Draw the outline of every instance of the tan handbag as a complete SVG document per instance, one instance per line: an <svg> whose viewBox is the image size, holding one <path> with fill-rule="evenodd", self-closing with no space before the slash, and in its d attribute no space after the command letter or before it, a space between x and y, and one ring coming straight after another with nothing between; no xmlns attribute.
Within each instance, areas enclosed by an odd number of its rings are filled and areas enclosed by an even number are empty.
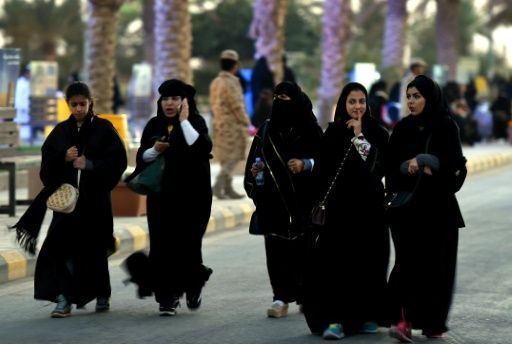
<svg viewBox="0 0 512 344"><path fill-rule="evenodd" d="M57 190L53 192L51 196L48 198L46 203L47 207L55 212L64 213L70 213L74 211L79 196L79 192L78 188L68 183L63 183ZM81 169L78 172L78 181L77 185L79 185L80 179Z"/></svg>

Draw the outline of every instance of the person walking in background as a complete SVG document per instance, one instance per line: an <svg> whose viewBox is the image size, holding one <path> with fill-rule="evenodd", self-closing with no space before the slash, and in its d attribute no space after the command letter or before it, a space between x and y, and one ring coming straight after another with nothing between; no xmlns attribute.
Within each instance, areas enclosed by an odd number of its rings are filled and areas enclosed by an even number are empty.
<svg viewBox="0 0 512 344"><path fill-rule="evenodd" d="M254 139L247 160L244 182L245 190L256 206L255 216L257 224L265 238L265 247L268 273L273 292L273 302L267 313L268 317L278 318L286 316L288 312L288 304L294 302L301 303L302 274L307 245L306 226L311 204L311 185L310 172L313 165L312 159L320 140L322 132L312 111L312 103L296 83L284 82L277 85L275 89L271 116L260 129ZM263 173L264 184L256 180L257 173ZM255 163L257 158L261 158L261 163Z"/></svg>
<svg viewBox="0 0 512 344"><path fill-rule="evenodd" d="M407 86L416 76L424 74L427 66L426 62L420 58L413 58L410 63L408 71L403 78L400 85L400 118L403 118L409 114L407 104L407 99L405 94Z"/></svg>
<svg viewBox="0 0 512 344"><path fill-rule="evenodd" d="M30 107L30 96L31 92L30 79L30 69L28 65L25 65L22 69L16 83L14 105L16 112L15 122L19 125L19 129L20 139L22 143L30 143L32 139Z"/></svg>
<svg viewBox="0 0 512 344"><path fill-rule="evenodd" d="M492 103L490 109L492 114L493 124L493 135L494 139L502 139L506 140L508 135L507 130L508 122L511 118L511 100L507 96L506 90L503 88L501 88L496 99Z"/></svg>
<svg viewBox="0 0 512 344"><path fill-rule="evenodd" d="M54 212L47 236L37 258L34 281L35 299L56 302L56 307L51 313L52 318L64 318L71 314L72 303L81 308L96 297L96 311L107 311L110 306L109 301L111 290L107 257L115 251L115 239L113 235L113 219L110 192L117 184L127 166L127 154L122 141L110 122L96 116L93 110L93 99L87 84L75 81L66 88L66 100L72 115L65 121L57 124L42 146L42 161L40 174L44 187L27 211L15 226L19 242L30 252L34 254L36 241L46 210L46 200L62 183L70 183L80 190L75 210L69 214Z"/></svg>
<svg viewBox="0 0 512 344"><path fill-rule="evenodd" d="M388 117L387 110L387 104L389 100L389 96L387 93L387 84L385 80L379 80L373 84L370 89L368 98L369 106L372 115L381 125L391 129L394 124L392 120Z"/></svg>
<svg viewBox="0 0 512 344"><path fill-rule="evenodd" d="M386 325L384 301L389 253L389 234L383 206L384 190L382 179L384 172L384 156L389 136L387 131L370 113L367 90L360 83L349 83L343 88L336 107L334 122L330 123L323 136L313 170L317 205L323 198L326 211L325 224L318 230L319 234L314 246L305 280L304 311L307 322L313 333L322 334L324 339L339 339L350 333L376 333L379 325Z"/></svg>
<svg viewBox="0 0 512 344"><path fill-rule="evenodd" d="M406 208L393 210L389 215L390 226L396 254L395 264L389 279L390 299L390 315L392 323L389 334L403 342L412 342L412 329L421 329L424 335L430 338L441 338L448 328L446 323L452 299L455 277L458 240L458 229L465 226L455 195L462 185L466 174L465 161L462 151L458 128L449 110L439 86L430 78L420 74L408 85L406 90L410 115L401 120L395 127L390 139L386 165L386 191L390 193L415 190L413 198Z"/></svg>
<svg viewBox="0 0 512 344"><path fill-rule="evenodd" d="M180 305L180 299L185 292L187 307L191 310L198 310L202 301L202 288L212 272L210 268L203 265L202 250L202 240L209 220L212 202L210 164L212 146L205 120L198 112L194 98L196 91L192 86L176 79L164 81L158 88L160 96L157 102L157 115L149 120L143 131L140 147L137 153L137 163L135 171L126 179L127 183L158 157L163 156L165 163L161 184L161 191L147 195L147 215L150 243L148 280L142 282L155 293L155 298L159 305L160 314L166 316L176 314L176 310Z"/></svg>
<svg viewBox="0 0 512 344"><path fill-rule="evenodd" d="M213 115L214 139L214 157L220 162L221 168L213 187L213 194L219 199L239 199L245 196L236 192L233 188L232 183L234 170L239 162L245 159L248 136L249 119L246 110L242 88L239 80L237 76L239 56L237 52L233 50L226 50L221 53L220 60L221 70L216 78L210 83L209 97Z"/></svg>

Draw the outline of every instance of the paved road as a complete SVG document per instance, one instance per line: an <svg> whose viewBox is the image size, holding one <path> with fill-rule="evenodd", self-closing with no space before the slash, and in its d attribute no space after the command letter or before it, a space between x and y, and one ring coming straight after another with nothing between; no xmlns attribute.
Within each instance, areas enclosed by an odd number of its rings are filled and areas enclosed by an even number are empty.
<svg viewBox="0 0 512 344"><path fill-rule="evenodd" d="M125 287L121 281L126 277L119 266L120 258L111 262L113 292L112 311L105 314L93 314L93 304L86 310L73 311L73 316L67 319L49 319L53 304L32 300L32 279L27 279L0 285L0 344L21 343L25 344L40 343L206 343L210 344L239 343L323 343L322 339L309 334L304 320L295 305L291 305L289 317L282 319L267 319L264 313L270 302L271 296L266 273L262 238L250 236L242 229L208 236L205 241L205 262L215 270L204 294L204 304L200 311L193 313L182 307L177 317L163 318L158 316L156 303L152 299L136 300L133 286ZM457 292L450 323L452 329L443 343L470 344L512 344L512 338L512 231L512 220L510 214L512 210L512 166L471 176L458 196L468 227L461 231ZM345 338L341 343L396 343L388 337L384 328L377 334ZM428 342L417 335L418 342Z"/></svg>

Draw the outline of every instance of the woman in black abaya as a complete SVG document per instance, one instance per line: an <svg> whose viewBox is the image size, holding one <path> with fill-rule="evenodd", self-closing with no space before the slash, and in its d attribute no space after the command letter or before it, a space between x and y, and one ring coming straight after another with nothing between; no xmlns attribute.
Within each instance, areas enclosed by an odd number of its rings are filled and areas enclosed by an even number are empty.
<svg viewBox="0 0 512 344"><path fill-rule="evenodd" d="M124 144L110 122L96 116L93 110L93 99L87 84L75 81L66 89L66 100L71 112L69 119L58 124L49 135L42 147L42 161L40 175L42 181L45 186L25 214L15 226L20 241L27 250L34 253L36 241L46 209L45 203L47 198L61 183L69 183L79 188L79 197L74 211L69 214L54 212L47 235L37 259L34 282L36 299L57 302L56 307L50 315L56 319L70 316L72 303L80 307L97 298L96 311L108 311L111 292L107 257L115 251L115 241L113 235L113 219L110 193L119 181L127 165L127 156Z"/></svg>
<svg viewBox="0 0 512 344"><path fill-rule="evenodd" d="M363 85L356 83L349 83L342 91L337 104L334 123L330 123L323 137L313 171L317 193L316 198L317 203L323 199L327 191L332 187L329 196L326 200L326 224L320 228L318 238L314 246L305 282L304 312L312 333L322 334L325 339L339 339L350 333L376 333L379 324L385 324L383 301L385 297L386 279L389 251L389 235L382 205L384 194L384 188L381 180L383 175L383 159L388 139L388 132L370 115L367 92ZM331 184L344 158L345 161L336 182Z"/></svg>
<svg viewBox="0 0 512 344"><path fill-rule="evenodd" d="M212 199L210 163L212 144L205 121L198 111L194 102L195 88L175 78L162 83L158 89L160 96L157 102L158 107L156 116L150 119L143 131L140 147L137 154L137 168L127 181L134 177L159 156L163 155L165 162L161 185L161 192L147 195L147 215L150 239L149 267L151 276L144 283L148 293L154 292L161 315L176 315L176 309L180 304L179 299L185 292L188 309L195 310L200 307L202 287L213 271L203 265L202 252L202 241L210 216ZM132 282L138 278L132 274Z"/></svg>
<svg viewBox="0 0 512 344"><path fill-rule="evenodd" d="M462 185L466 174L465 159L462 154L459 130L446 105L440 88L433 80L423 75L418 75L407 87L407 102L410 114L397 123L391 136L386 164L386 181L387 193L413 189L419 178L419 183L411 204L404 210L389 212L392 236L396 253L395 264L389 279L391 322L390 335L404 342L412 342L412 329L421 329L424 335L430 338L441 338L448 329L446 324L454 287L458 240L458 229L465 226L455 195Z"/></svg>

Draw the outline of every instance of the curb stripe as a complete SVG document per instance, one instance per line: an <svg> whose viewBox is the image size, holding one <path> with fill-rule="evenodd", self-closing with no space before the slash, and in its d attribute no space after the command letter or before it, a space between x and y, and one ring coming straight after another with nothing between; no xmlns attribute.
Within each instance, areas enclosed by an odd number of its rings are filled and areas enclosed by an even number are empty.
<svg viewBox="0 0 512 344"><path fill-rule="evenodd" d="M2 257L7 264L7 277L6 275L8 281L16 279L23 278L27 276L27 266L28 264L27 259L20 251L14 250L5 251L0 253Z"/></svg>
<svg viewBox="0 0 512 344"><path fill-rule="evenodd" d="M225 227L223 228L231 229L235 227L236 227L237 223L235 216L235 215L232 210L226 207L219 207L218 210L223 218Z"/></svg>
<svg viewBox="0 0 512 344"><path fill-rule="evenodd" d="M142 250L146 248L148 244L148 235L145 230L141 227L136 225L126 225L126 230L132 235L133 250L138 251L138 250Z"/></svg>

